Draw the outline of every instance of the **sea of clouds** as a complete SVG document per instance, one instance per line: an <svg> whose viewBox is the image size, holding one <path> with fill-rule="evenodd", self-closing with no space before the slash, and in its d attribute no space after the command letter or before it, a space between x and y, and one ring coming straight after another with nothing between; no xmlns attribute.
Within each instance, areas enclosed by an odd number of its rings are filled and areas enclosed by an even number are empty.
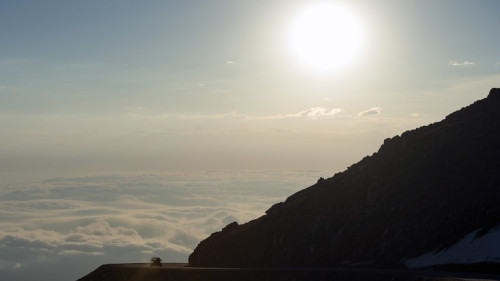
<svg viewBox="0 0 500 281"><path fill-rule="evenodd" d="M187 262L187 257L202 239L233 221L243 223L261 216L273 204L281 201L295 192L311 185L321 176L330 176L323 171L230 171L174 172L157 175L129 175L95 176L76 178L59 178L26 184L0 185L0 280L24 281L31 280L77 280L103 264L147 262L151 256L159 256L167 262Z"/></svg>

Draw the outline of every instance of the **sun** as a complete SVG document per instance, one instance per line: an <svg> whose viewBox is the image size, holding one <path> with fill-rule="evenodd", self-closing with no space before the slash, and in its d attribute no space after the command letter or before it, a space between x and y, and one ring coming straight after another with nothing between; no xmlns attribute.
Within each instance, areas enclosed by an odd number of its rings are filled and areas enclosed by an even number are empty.
<svg viewBox="0 0 500 281"><path fill-rule="evenodd" d="M359 20L350 10L343 6L330 3L323 3L310 6L302 11L293 22L290 30L289 39L290 48L295 57L307 66L315 70L328 71L340 69L350 63L359 55L362 45L363 34L361 25Z"/></svg>

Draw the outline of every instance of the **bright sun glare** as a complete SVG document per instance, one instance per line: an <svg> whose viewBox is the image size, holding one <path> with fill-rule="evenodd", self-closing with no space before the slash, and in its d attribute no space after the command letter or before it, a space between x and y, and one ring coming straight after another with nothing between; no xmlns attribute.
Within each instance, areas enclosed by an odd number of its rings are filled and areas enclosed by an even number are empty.
<svg viewBox="0 0 500 281"><path fill-rule="evenodd" d="M327 71L336 70L350 63L359 55L362 43L362 29L358 19L351 11L342 6L329 3L323 3L311 6L302 11L295 20L292 25L290 33L290 46L293 53L300 61L315 70Z"/></svg>

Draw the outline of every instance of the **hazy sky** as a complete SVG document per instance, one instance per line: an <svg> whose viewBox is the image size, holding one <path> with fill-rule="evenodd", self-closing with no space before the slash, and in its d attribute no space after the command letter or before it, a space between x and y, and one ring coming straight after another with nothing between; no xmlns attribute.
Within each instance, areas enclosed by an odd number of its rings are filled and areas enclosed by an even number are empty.
<svg viewBox="0 0 500 281"><path fill-rule="evenodd" d="M274 203L311 184L320 176L328 177L378 150L384 139L442 119L448 114L486 96L491 87L500 87L500 1L426 0L363 1L265 0L133 1L125 0L45 1L1 0L0 10L0 280L33 280L33 274L54 280L75 280L104 263L145 261L152 255L159 255L167 261L183 261L200 240L234 220L243 222L261 215ZM336 7L339 12L318 23L324 14L310 11L332 12L328 7Z"/></svg>
<svg viewBox="0 0 500 281"><path fill-rule="evenodd" d="M2 183L20 182L51 177L129 171L147 171L223 169L331 169L332 174L376 151L384 139L443 118L449 113L486 96L489 89L500 84L499 1L339 1L357 20L362 31L362 43L353 60L334 71L316 71L301 62L291 50L290 36L293 24L303 11L318 1L41 1L5 0L0 3L0 175Z"/></svg>

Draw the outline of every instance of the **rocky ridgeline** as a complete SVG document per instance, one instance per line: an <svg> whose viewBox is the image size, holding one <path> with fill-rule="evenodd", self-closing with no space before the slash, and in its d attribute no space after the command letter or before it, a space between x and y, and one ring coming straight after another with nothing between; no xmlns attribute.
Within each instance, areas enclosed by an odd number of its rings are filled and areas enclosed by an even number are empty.
<svg viewBox="0 0 500 281"><path fill-rule="evenodd" d="M378 265L395 265L428 252L449 247L474 230L481 229L481 235L500 223L500 89L492 89L488 97L449 115L443 120L385 140L379 151L328 179L321 179L315 184L290 196L286 201L272 206L262 217L241 225L233 223L202 241L189 257L189 266L220 267L316 267L340 265L351 265L368 262Z"/></svg>

